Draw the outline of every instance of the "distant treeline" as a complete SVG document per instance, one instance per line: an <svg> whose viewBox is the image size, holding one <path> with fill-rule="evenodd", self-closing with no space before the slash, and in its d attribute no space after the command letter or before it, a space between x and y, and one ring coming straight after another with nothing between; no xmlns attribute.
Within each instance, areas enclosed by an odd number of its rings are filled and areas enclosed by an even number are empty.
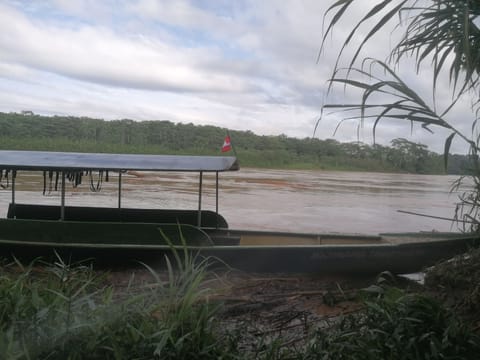
<svg viewBox="0 0 480 360"><path fill-rule="evenodd" d="M123 120L107 121L82 117L40 116L29 112L19 113L0 113L0 149L9 149L125 153L218 155L226 133L225 129L213 126L199 126L191 124L174 123L169 121L141 121ZM259 136L250 131L230 131L232 142L241 165L252 167L313 169L379 171L436 174L445 173L443 155L429 151L425 145L414 143L402 138L392 140L391 146L373 145L358 142L342 143L332 139L322 140L311 138L298 139L285 136ZM452 154L449 158L448 173L463 174L467 167L468 157Z"/></svg>

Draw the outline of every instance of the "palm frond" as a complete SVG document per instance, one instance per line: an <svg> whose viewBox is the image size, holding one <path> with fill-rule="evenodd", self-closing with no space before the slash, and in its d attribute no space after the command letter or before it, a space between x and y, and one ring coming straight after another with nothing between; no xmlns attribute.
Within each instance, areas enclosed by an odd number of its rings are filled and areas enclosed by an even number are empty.
<svg viewBox="0 0 480 360"><path fill-rule="evenodd" d="M440 73L446 64L445 60L450 56L452 59L450 63L449 73L452 84L456 88L462 75L462 83L458 91L459 95L472 88L479 82L480 58L480 31L474 20L480 16L478 2L470 1L455 1L436 0L430 2L430 6L424 7L417 6L408 8L409 11L414 11L417 15L410 19L402 41L396 46L392 54L393 61L397 62L404 56L414 53L416 54L417 71L425 59L433 56L434 85Z"/></svg>
<svg viewBox="0 0 480 360"><path fill-rule="evenodd" d="M480 232L480 160L478 156L480 149L480 132L477 126L480 115L480 32L479 24L480 14L480 0L378 0L361 14L343 42L334 66L327 93L331 92L335 84L342 84L345 89L352 88L362 93L358 103L342 104L327 104L322 106L322 116L326 108L349 115L337 125L335 132L344 121L354 119L359 121L359 127L363 126L366 119L373 120L373 134L374 142L378 124L382 121L402 119L410 122L412 130L415 123L419 124L426 130L431 132L430 126L436 126L450 130L450 134L444 141L444 161L446 169L452 141L457 137L468 143L470 150L469 159L473 165L470 171L474 185L472 189L460 195L460 204L456 209L456 217L472 222L471 230ZM415 60L414 70L418 75L427 61L432 69L432 88L433 102L431 106L389 67L398 67L406 56ZM384 29L388 29L396 14L400 14L393 31L403 31L399 41L395 43L386 62L368 58L362 61L358 68L357 61L363 48L377 34ZM473 94L471 136L467 136L461 132L445 117L466 93ZM324 15L324 22L330 14L334 14L322 38L322 50L328 36L341 19L347 17L355 0L341 0L335 2ZM436 93L440 77L447 79L450 83L452 99L448 104L442 104L443 110L440 114L436 107ZM362 35L363 39L357 45L346 69L339 68L346 48L354 43L353 39L357 35ZM384 75L375 77L375 67L379 67Z"/></svg>
<svg viewBox="0 0 480 360"><path fill-rule="evenodd" d="M353 68L364 46L375 35L387 26L397 14L409 13L408 17L401 17L399 25L405 24L405 30L401 40L393 48L389 58L389 63L398 64L403 57L415 55L417 73L425 60L431 59L433 66L433 89L435 93L438 78L443 69L448 70L450 80L457 95L460 96L469 90L476 89L480 82L480 30L475 21L480 17L480 2L473 0L433 0L426 2L422 2L415 0L383 0L372 6L367 12L354 26L345 39L339 52L334 68L334 72L338 69L342 55L354 36L359 30L362 25L366 25L369 20L378 18L370 28L355 50L348 67ZM328 35L332 33L334 27L346 13L355 0L345 0L334 3L325 14L324 19L333 12L333 16L322 38L321 50L323 49Z"/></svg>
<svg viewBox="0 0 480 360"><path fill-rule="evenodd" d="M346 77L342 77L340 72L336 73L337 77L330 79L330 83L338 83L348 87L358 89L362 91L361 99L358 103L342 104L328 104L324 105L324 109L332 109L342 112L355 112L358 114L343 120L357 119L363 125L365 119L370 118L374 118L373 127L373 134L375 139L376 129L380 121L389 119L396 120L404 120L419 124L428 131L432 131L427 126L434 125L450 130L455 135L465 140L468 144L478 149L477 145L470 139L453 126L428 105L426 101L393 71L386 63L373 59L369 59L370 63L364 62L371 70L376 66L389 78L381 79L368 72L363 69L354 69L356 74L367 75L367 81L363 81ZM447 137L445 149L449 150L453 135ZM378 103L375 99L375 95L382 95L382 101ZM335 131L339 129L338 125Z"/></svg>

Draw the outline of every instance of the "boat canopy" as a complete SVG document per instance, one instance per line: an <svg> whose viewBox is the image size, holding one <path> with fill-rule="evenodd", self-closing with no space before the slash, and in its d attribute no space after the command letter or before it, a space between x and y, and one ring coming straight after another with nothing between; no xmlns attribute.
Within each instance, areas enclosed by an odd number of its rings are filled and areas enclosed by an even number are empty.
<svg viewBox="0 0 480 360"><path fill-rule="evenodd" d="M99 170L114 171L125 171L129 170L144 171L179 171L212 172L233 171L239 169L239 165L236 157L230 156L194 156L172 155L151 155L129 154L85 153L61 152L35 151L20 151L0 150L0 169L17 170L69 171Z"/></svg>

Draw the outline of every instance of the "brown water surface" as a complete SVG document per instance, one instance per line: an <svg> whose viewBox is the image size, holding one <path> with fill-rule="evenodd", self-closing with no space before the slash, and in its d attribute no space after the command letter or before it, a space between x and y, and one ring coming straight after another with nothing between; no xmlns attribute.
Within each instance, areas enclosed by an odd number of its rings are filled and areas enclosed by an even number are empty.
<svg viewBox="0 0 480 360"><path fill-rule="evenodd" d="M238 172L219 173L220 187L219 210L233 228L261 229L306 232L369 233L419 231L456 231L457 227L450 222L403 214L396 210L410 211L449 218L453 217L457 194L450 194L450 187L456 176L440 176L401 174L249 169L243 169ZM198 209L198 173L131 173L123 176L122 197L122 207ZM95 193L89 191L88 178L84 177L82 185L77 189L67 184L66 205L110 206L117 207L117 174L111 174L109 183L102 183L102 191ZM51 191L42 196L43 178L39 173L19 172L16 184L16 203L60 204L59 192ZM204 174L202 208L215 210L215 175ZM0 216L5 216L11 197L10 189L0 190Z"/></svg>

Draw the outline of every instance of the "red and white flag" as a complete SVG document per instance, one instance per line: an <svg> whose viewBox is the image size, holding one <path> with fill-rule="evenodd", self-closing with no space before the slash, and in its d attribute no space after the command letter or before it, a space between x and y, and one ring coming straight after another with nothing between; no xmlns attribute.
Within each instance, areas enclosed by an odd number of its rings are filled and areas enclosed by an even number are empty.
<svg viewBox="0 0 480 360"><path fill-rule="evenodd" d="M223 152L227 152L231 150L232 148L230 137L230 136L227 135L224 140L223 147L222 145L221 151Z"/></svg>

